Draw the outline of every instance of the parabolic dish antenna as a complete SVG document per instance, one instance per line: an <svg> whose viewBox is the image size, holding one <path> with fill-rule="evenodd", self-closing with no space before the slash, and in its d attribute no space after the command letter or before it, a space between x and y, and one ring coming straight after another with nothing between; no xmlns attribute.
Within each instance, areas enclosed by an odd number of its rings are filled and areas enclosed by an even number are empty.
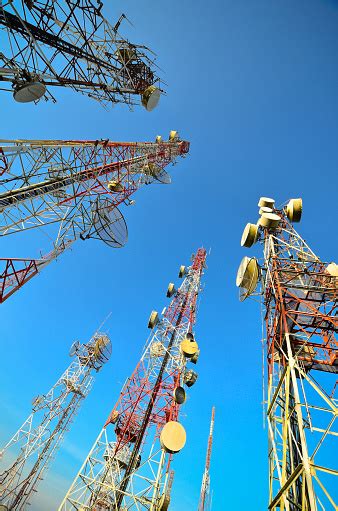
<svg viewBox="0 0 338 511"><path fill-rule="evenodd" d="M42 97L43 97L46 92L46 87L43 83L39 82L29 82L17 85L13 94L15 101L22 103L26 103L30 102L37 101Z"/></svg>
<svg viewBox="0 0 338 511"><path fill-rule="evenodd" d="M171 182L171 177L168 172L161 168L158 168L158 170L154 175L154 179L162 184L170 184Z"/></svg>
<svg viewBox="0 0 338 511"><path fill-rule="evenodd" d="M162 184L170 184L171 182L171 176L164 169L157 165L153 163L149 163L143 167L143 172L145 176L145 180L146 184L149 184L155 180L156 181Z"/></svg>
<svg viewBox="0 0 338 511"><path fill-rule="evenodd" d="M121 248L126 244L128 237L128 232L126 223L122 214L119 209L108 200L104 199L105 200L97 200L93 209L93 224L94 232L89 235L92 238L100 239L109 246L115 248Z"/></svg>
<svg viewBox="0 0 338 511"><path fill-rule="evenodd" d="M72 345L70 349L69 355L72 357L73 356L78 353L80 348L81 344L79 341L75 341Z"/></svg>
<svg viewBox="0 0 338 511"><path fill-rule="evenodd" d="M241 288L240 301L243 301L254 292L257 286L259 275L259 267L256 259L245 256L242 260L239 267L237 274L236 281L236 285Z"/></svg>
<svg viewBox="0 0 338 511"><path fill-rule="evenodd" d="M100 334L95 338L94 349L94 354L96 361L100 363L102 365L108 361L111 355L112 349L111 342L108 336L106 335Z"/></svg>

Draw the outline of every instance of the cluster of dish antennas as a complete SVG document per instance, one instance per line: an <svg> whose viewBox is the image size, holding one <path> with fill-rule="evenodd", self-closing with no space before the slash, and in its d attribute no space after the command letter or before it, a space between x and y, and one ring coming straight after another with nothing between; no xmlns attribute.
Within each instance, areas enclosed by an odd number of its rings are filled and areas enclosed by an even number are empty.
<svg viewBox="0 0 338 511"><path fill-rule="evenodd" d="M82 235L82 239L91 238L95 238L101 240L109 246L115 248L122 248L127 243L128 237L128 229L124 216L117 206L108 199L104 198L95 201L92 210L92 230L86 236ZM142 183L149 184L153 182L163 184L171 184L171 175L160 166L151 162L147 162L142 168ZM125 189L125 183L118 180L110 180L107 184L107 188L111 194L118 193L123 193ZM170 131L168 141L173 143L180 140L179 135L177 131ZM162 143L162 136L156 136L156 143ZM135 200L128 199L127 205L135 205ZM137 163L135 172L139 172L139 163Z"/></svg>
<svg viewBox="0 0 338 511"><path fill-rule="evenodd" d="M245 228L241 240L241 246L250 247L258 240L260 232L260 228L263 229L273 230L277 228L280 223L283 213L288 218L290 222L298 222L301 220L302 210L302 198L290 199L284 209L280 210L275 210L275 202L273 198L261 197L258 204L260 217L256 224L248 223Z"/></svg>
<svg viewBox="0 0 338 511"><path fill-rule="evenodd" d="M69 355L72 357L76 356L82 366L86 366L94 369L97 371L108 361L111 355L112 349L111 342L109 338L106 334L100 333L95 333L88 343L83 344L76 340L71 346Z"/></svg>
<svg viewBox="0 0 338 511"><path fill-rule="evenodd" d="M196 365L200 354L199 348L193 333L188 332L184 340L181 342L180 347L181 354L188 360ZM189 387L193 386L197 380L198 376L195 371L187 369L184 374L184 383ZM161 320L158 311L153 310L150 315L148 322L148 328L153 329L158 326L160 326ZM165 352L165 349L161 343L153 343L151 347L151 351L156 356L163 356ZM170 282L167 289L166 296L167 298L171 298L179 292L175 287L174 283ZM179 269L178 277L183 278L188 274L188 268L182 264Z"/></svg>
<svg viewBox="0 0 338 511"><path fill-rule="evenodd" d="M265 231L271 232L278 228L283 217L288 219L292 223L301 221L302 212L302 198L290 199L286 206L281 209L275 209L275 199L265 197L261 197L258 203L259 211L260 216L256 224L248 223L244 229L241 240L241 245L248 248L255 244L259 239L261 234ZM241 262L237 273L236 284L240 289L240 300L243 301L255 291L257 286L260 275L260 270L257 259L245 256Z"/></svg>
<svg viewBox="0 0 338 511"><path fill-rule="evenodd" d="M47 92L47 88L45 84L35 79L34 81L22 82L14 82L14 88L13 97L16 102L21 103L25 103L38 102ZM141 104L149 113L155 109L159 102L161 94L161 89L153 85L149 85L141 94ZM8 75L11 70L0 68L0 75L7 73Z"/></svg>
<svg viewBox="0 0 338 511"><path fill-rule="evenodd" d="M171 184L171 178L170 174L159 165L151 162L148 162L143 166L142 171L144 178L144 183L149 184L155 182L162 184ZM172 129L169 134L168 142L174 143L175 142L179 142L180 138L178 132ZM158 144L160 144L164 142L161 135L157 135L155 142Z"/></svg>
<svg viewBox="0 0 338 511"><path fill-rule="evenodd" d="M182 425L175 421L169 421L163 428L160 437L160 442L163 449L168 453L177 453L184 447L186 440L186 434ZM200 350L198 345L192 332L187 332L184 338L180 343L180 351L181 355L185 360L196 364L199 358ZM183 375L183 384L191 388L196 382L199 375L191 369L186 368ZM161 342L153 342L150 348L150 354L154 357L161 357L165 356L166 350ZM173 399L179 405L183 404L186 400L186 392L183 386L177 386L173 391ZM158 312L154 309L150 315L148 323L148 328L153 330L156 327L160 326L161 320ZM175 287L174 283L170 282L167 289L166 296L170 298L177 294L178 290ZM179 269L179 278L184 278L188 271L185 265L181 265Z"/></svg>

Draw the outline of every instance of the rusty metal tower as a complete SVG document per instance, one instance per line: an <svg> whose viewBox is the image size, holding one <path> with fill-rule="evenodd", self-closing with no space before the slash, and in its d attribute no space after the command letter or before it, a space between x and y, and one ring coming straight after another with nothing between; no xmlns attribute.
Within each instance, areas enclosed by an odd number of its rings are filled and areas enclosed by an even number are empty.
<svg viewBox="0 0 338 511"><path fill-rule="evenodd" d="M201 286L201 278L205 265L206 251L201 247L193 257L191 266L187 267L181 266L179 276L185 278L180 287L176 290L173 283L169 284L167 296L172 298L170 303L160 316L155 310L151 314L148 325L152 332L146 343L142 356L133 373L123 386L120 397L68 491L59 509L60 511L79 510L133 510L164 511L168 509L170 502L170 465L174 454L180 451L185 444L186 434L183 427L178 421L180 409L186 398L186 387L191 387L198 377L189 364L197 362L199 351L193 331L196 319L197 301Z"/></svg>
<svg viewBox="0 0 338 511"><path fill-rule="evenodd" d="M211 418L209 435L207 449L205 468L202 481L198 511L206 511L211 509L210 504L210 466L212 449L213 437L214 426L215 414L215 407L213 407L212 410Z"/></svg>
<svg viewBox="0 0 338 511"><path fill-rule="evenodd" d="M338 366L338 353L337 330L338 266L334 263L325 263L314 253L293 227L293 223L300 221L302 212L302 199L292 199L286 204L276 208L274 199L262 197L258 203L260 217L257 224L247 224L242 237L242 246L250 247L257 241L263 245L263 259L259 261L254 257L243 257L237 276L237 284L241 289L241 299L257 294L261 295L264 322L267 375L266 411L269 440L269 510L292 511L333 511L338 509L338 471L337 458L338 436L337 422L338 412L338 397L336 393Z"/></svg>
<svg viewBox="0 0 338 511"><path fill-rule="evenodd" d="M170 131L169 141L163 141L159 135L154 142L112 142L108 140L93 141L29 140L0 141L0 237L42 227L48 238L56 239L50 251L39 258L0 258L0 304L4 301L78 239L96 238L115 248L121 247L127 242L127 226L119 207L133 204L131 197L140 187L154 183L170 183L170 176L165 169L169 164L174 164L178 157L184 157L189 151L189 143L180 139L176 131Z"/></svg>
<svg viewBox="0 0 338 511"><path fill-rule="evenodd" d="M16 452L14 462L0 474L0 506L2 510L24 510L30 503L45 472L56 453L65 434L69 428L83 400L88 394L91 389L94 379L93 372L99 371L109 358L111 353L111 344L107 335L97 332L87 343L82 344L77 341L71 346L70 355L74 359L54 386L44 395L40 395L33 400L32 407L32 412L19 429L1 451L1 458L12 455Z"/></svg>
<svg viewBox="0 0 338 511"><path fill-rule="evenodd" d="M5 0L0 3L0 81L19 103L37 101L42 98L55 100L50 88L58 87L69 88L96 100L105 106L112 106L117 103L125 103L131 107L135 102L135 97L140 97L142 105L149 111L156 107L162 91L156 69L154 53L144 46L131 43L118 33L122 20L127 16L122 15L114 26L103 16L103 1L79 0Z"/></svg>

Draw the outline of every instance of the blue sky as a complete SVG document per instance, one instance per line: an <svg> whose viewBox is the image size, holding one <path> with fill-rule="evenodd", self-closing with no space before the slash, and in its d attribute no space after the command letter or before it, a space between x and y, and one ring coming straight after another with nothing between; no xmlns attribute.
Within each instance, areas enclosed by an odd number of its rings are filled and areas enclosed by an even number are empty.
<svg viewBox="0 0 338 511"><path fill-rule="evenodd" d="M169 91L152 114L138 107L132 114L121 104L108 112L86 98L69 91L56 91L58 104L18 105L2 92L0 138L63 138L129 140L153 140L158 133L166 136L173 128L192 143L189 156L172 169L172 186L148 186L135 197L137 204L124 210L129 230L129 242L123 250L114 250L96 241L80 242L1 306L1 328L2 356L0 394L2 413L1 443L5 442L29 413L31 397L48 390L69 363L68 349L75 338L86 342L108 312L113 311L107 326L112 340L113 356L98 377L40 490L40 502L32 510L55 510L117 398L121 385L134 368L148 334L147 319L152 308L161 310L166 303L165 291L169 281L177 282L178 265L188 263L192 252L202 245L211 249L196 329L201 354L198 366L199 381L189 392L189 400L182 411L188 439L185 449L174 460L173 510L197 509L212 404L216 406L215 438L211 472L214 510L265 509L267 501L267 434L262 421L262 380L260 306L253 301L239 302L235 281L237 266L246 253L239 243L245 222L256 221L258 197L273 196L278 204L298 195L304 198L304 216L297 229L323 261L335 260L338 246L337 233L338 158L337 143L338 121L338 2L331 0L274 0L175 1L162 3L115 0L107 15L116 18L125 11L135 27L124 26L131 39L148 45L156 51ZM23 257L36 256L42 242L35 234L0 239L1 256Z"/></svg>

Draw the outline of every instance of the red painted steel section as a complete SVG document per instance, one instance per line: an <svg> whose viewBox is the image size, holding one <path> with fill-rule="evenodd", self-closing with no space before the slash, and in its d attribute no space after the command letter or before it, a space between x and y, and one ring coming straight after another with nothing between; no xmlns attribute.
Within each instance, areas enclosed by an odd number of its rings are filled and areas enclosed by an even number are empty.
<svg viewBox="0 0 338 511"><path fill-rule="evenodd" d="M33 259L8 259L0 258L0 264L2 267L0 277L0 303L2 303L16 291L19 289L35 275L38 273L38 261Z"/></svg>
<svg viewBox="0 0 338 511"><path fill-rule="evenodd" d="M277 252L272 261L272 277L265 291L267 346L267 353L269 376L272 372L274 362L277 356L284 367L288 362L284 359L282 347L286 334L290 335L294 350L298 352L298 359L302 360L306 369L334 372L338 372L338 343L335 337L335 333L338 329L337 304L338 298L338 288L336 278L327 272L325 264L319 260L310 260L300 265L298 261L285 256L275 240L275 248ZM282 220L284 229L279 231L278 236L288 245L287 234L292 228L281 211ZM298 278L300 282L309 282L309 289L306 293L306 284L300 287L300 292L296 292L294 283ZM302 349L304 342L303 338L307 339L306 350Z"/></svg>
<svg viewBox="0 0 338 511"><path fill-rule="evenodd" d="M152 424L156 424L157 436L168 421L177 420L179 412L179 405L174 401L173 396L174 389L181 383L183 375L176 372L170 375L166 374L160 383L158 388L154 389L153 385L149 378L147 368L141 359L122 391L119 399L106 422L105 427L116 424L115 431L117 437L116 452L126 445L134 442L142 425L145 412L150 399L156 394L152 411L147 428ZM182 295L179 291L173 298L165 312L164 317L173 325L177 325L190 322L190 331L192 331L196 318L196 312L197 292L188 292L182 306ZM201 247L193 258L192 269L200 276L205 265L206 255L205 249ZM166 469L169 470L171 456ZM144 439L148 436L146 431Z"/></svg>
<svg viewBox="0 0 338 511"><path fill-rule="evenodd" d="M99 195L109 195L112 206L118 206L131 196L137 189L133 180L133 174L128 164L136 162L145 155L147 163L153 163L162 168L168 165L173 159L171 148L175 149L177 155L183 155L188 153L190 144L186 141L176 141L172 143L156 143L156 153L143 155L140 149L146 147L153 148L155 144L151 142L113 142L108 140L104 141L61 141L19 141L26 143L29 148L34 151L43 147L70 147L73 151L74 156L83 166L83 170L76 172L76 184L73 188L74 193L66 198L61 198L55 202L57 206L71 204L76 199L92 193ZM41 260L33 259L22 259L6 258L0 259L2 266L0 277L0 303L2 303L40 271L39 270L56 257L65 247L53 254L53 252ZM0 149L0 176L8 170L8 161L1 146ZM107 180L113 178L121 184L121 191L110 192L107 188ZM82 153L84 146L90 152L86 154L86 161L82 161ZM97 150L98 146L102 147L99 156ZM102 164L97 166L98 158Z"/></svg>

